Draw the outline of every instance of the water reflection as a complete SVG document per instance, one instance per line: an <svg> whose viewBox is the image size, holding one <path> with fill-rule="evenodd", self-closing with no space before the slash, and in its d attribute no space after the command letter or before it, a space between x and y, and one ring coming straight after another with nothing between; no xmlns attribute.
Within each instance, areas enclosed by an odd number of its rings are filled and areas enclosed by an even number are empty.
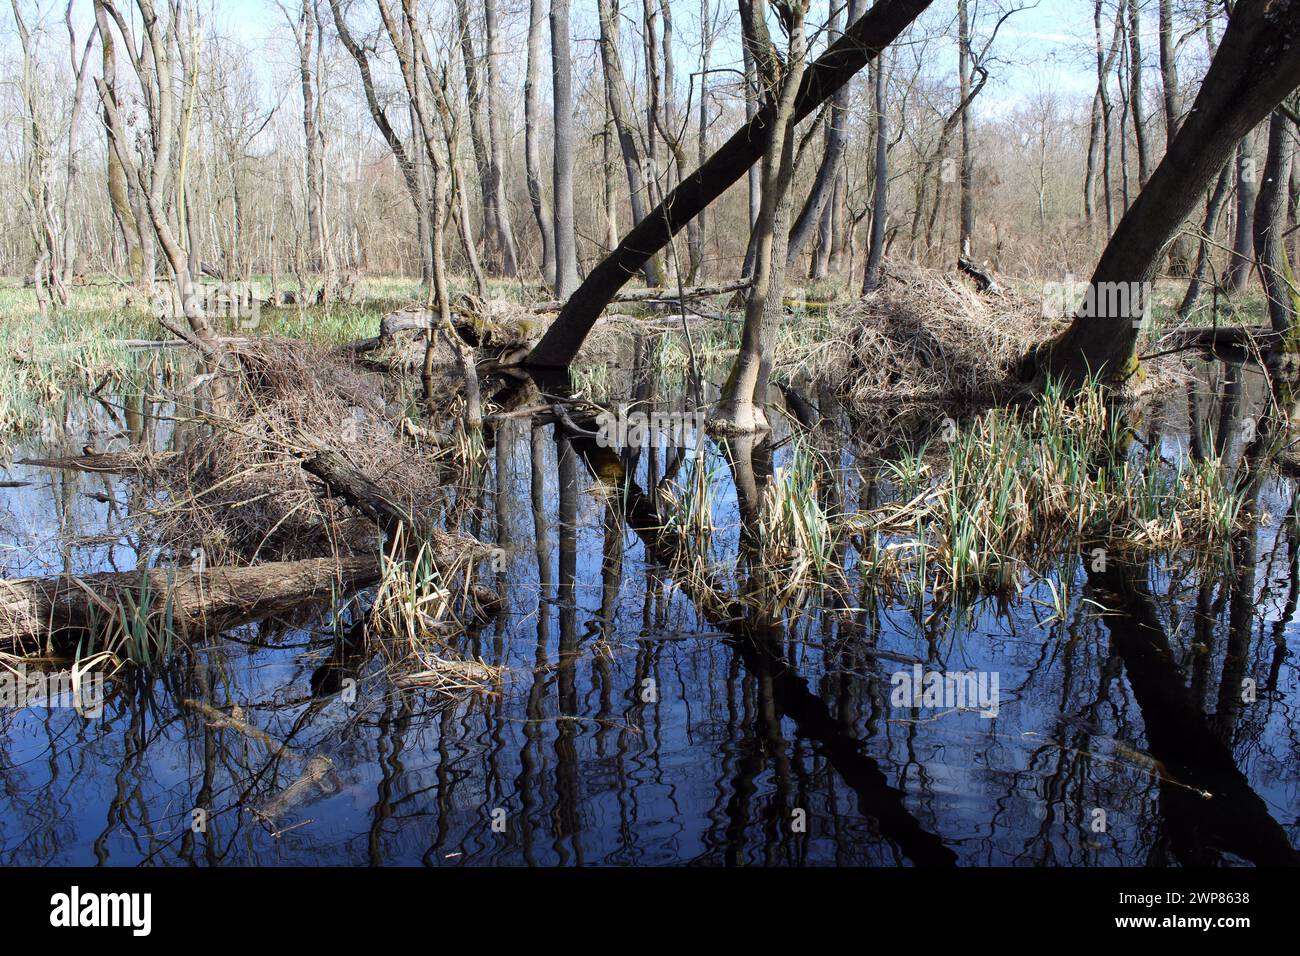
<svg viewBox="0 0 1300 956"><path fill-rule="evenodd" d="M760 495L792 448L783 427L764 441L732 440L706 447L721 467L714 506L732 573L674 579L665 570L675 546L661 506L667 482L693 466L684 448L607 449L554 415L500 421L482 474L448 494L447 523L500 546L508 559L492 571L503 614L455 638L460 651L506 669L501 693L449 703L419 690L399 690L365 649L363 607L309 622L264 622L198 645L160 672L118 683L99 723L45 707L0 711L0 864L302 864L1101 865L1295 863L1300 834L1293 618L1300 586L1293 484L1260 465L1284 434L1264 378L1248 366L1214 364L1138 435L1168 455L1214 456L1251 490L1258 518L1225 563L1202 555L1096 569L1080 555L1062 555L1057 585L1071 597L1063 618L1046 613L1047 584L1030 587L1018 600L978 602L965 618L885 601L856 581L854 548L844 542L835 553L843 583L809 605L769 614L736 600L764 571L751 561ZM122 535L131 491L112 477L14 466L10 476L33 484L5 491L3 523L8 574L131 568L148 554ZM1002 693L999 714L893 706L890 675L916 663L941 671L998 671ZM822 504L867 507L885 493L878 470L846 449L819 462ZM129 440L179 441L158 412L135 401L122 421ZM830 396L798 397L791 412L839 431L840 417ZM651 402L664 386L645 370L645 345L624 393ZM59 439L73 450L84 436L74 430ZM95 428L113 428L101 409Z"/></svg>

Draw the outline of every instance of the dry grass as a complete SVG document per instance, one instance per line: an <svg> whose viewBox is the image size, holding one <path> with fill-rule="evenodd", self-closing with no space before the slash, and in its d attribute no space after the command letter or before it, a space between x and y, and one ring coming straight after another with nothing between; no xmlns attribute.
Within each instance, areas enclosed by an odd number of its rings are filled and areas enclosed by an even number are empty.
<svg viewBox="0 0 1300 956"><path fill-rule="evenodd" d="M383 575L369 612L367 633L376 639L377 648L387 659L387 668L394 685L402 689L425 688L450 697L470 692L488 692L499 686L505 671L479 660L462 657L451 645L451 639L485 618L487 608L498 600L495 592L473 583L473 573L479 554L472 550L462 551L456 561L448 565L446 557L450 550L441 534L415 547L409 546L404 529L395 534L383 561Z"/></svg>
<svg viewBox="0 0 1300 956"><path fill-rule="evenodd" d="M385 495L418 519L432 519L446 484L438 466L444 450L404 428L404 407L385 401L385 383L334 351L292 340L267 340L234 353L243 374L233 378L233 393L221 416L205 415L187 424L184 447L179 455L153 463L142 480L152 533L164 548L180 555L200 556L209 565L250 563L260 560L288 560L374 547L373 524L348 520L345 504L328 496L299 468L299 458L313 445L332 448L362 471Z"/></svg>
<svg viewBox="0 0 1300 956"><path fill-rule="evenodd" d="M805 372L818 385L829 385L842 399L851 413L873 418L884 405L892 416L901 404L946 401L987 401L1005 392L1008 371L1032 347L1051 335L1059 323L1043 316L1041 303L1011 290L985 295L976 294L961 277L926 269L904 261L889 261L882 287L864 298L829 310L827 333L821 341L805 345L790 362L794 378Z"/></svg>

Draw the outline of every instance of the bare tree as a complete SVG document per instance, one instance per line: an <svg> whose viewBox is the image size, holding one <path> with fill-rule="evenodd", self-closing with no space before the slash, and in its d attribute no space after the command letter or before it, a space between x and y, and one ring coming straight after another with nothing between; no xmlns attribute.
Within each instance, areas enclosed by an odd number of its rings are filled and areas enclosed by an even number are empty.
<svg viewBox="0 0 1300 956"><path fill-rule="evenodd" d="M1118 13L1115 18L1109 47L1103 51L1102 28L1103 0L1094 0L1094 31L1097 84L1092 102L1084 185L1084 211L1086 222L1092 223L1095 215L1096 183L1099 171L1102 179L1106 224L1108 230L1113 227L1113 210L1111 188L1111 119L1113 107L1110 99L1109 82L1120 48L1123 19ZM1099 150L1101 154L1099 169L1098 160Z"/></svg>
<svg viewBox="0 0 1300 956"><path fill-rule="evenodd" d="M1195 265L1192 271L1185 294L1177 310L1178 319L1184 320L1191 314L1196 305L1209 273L1211 263L1212 243L1218 224L1221 212L1231 184L1232 165L1225 164L1208 196Z"/></svg>
<svg viewBox="0 0 1300 956"><path fill-rule="evenodd" d="M619 31L616 0L597 0L600 35L599 47L601 56L606 99L618 140L627 177L633 226L637 225L645 218L647 190L643 174L637 133L631 121L626 89L626 82L619 46ZM663 285L657 259L650 257L642 267L645 283L651 287Z"/></svg>
<svg viewBox="0 0 1300 956"><path fill-rule="evenodd" d="M718 430L742 434L769 428L761 403L766 388L775 333L782 315L785 268L784 248L795 159L796 104L807 61L805 26L808 0L793 0L776 9L788 38L783 61L768 33L765 18L766 0L740 0L744 41L751 49L771 116L761 163L761 203L755 231L754 273L747 293L741 345L711 421Z"/></svg>
<svg viewBox="0 0 1300 956"><path fill-rule="evenodd" d="M593 269L565 304L559 316L527 358L528 363L538 366L560 367L569 365L601 311L621 287L694 216L739 179L764 153L774 109L769 103L729 138L704 164L693 172L620 242L619 246ZM844 35L806 70L796 98L793 122L797 123L807 117L892 41L929 5L929 0L881 0L846 30Z"/></svg>
<svg viewBox="0 0 1300 956"><path fill-rule="evenodd" d="M220 349L208 321L197 281L197 269L181 237L186 231L193 251L193 235L181 202L185 188L185 139L176 96L175 74L177 51L185 49L187 41L182 35L182 17L187 9L178 1L170 5L168 22L161 22L152 0L137 0L142 46L137 50L130 24L112 0L96 0L114 22L129 54L143 95L149 136L132 140L122 106L115 93L101 79L99 90L107 121L110 142L134 191L140 196L156 239L163 252L173 280L173 291L192 338L209 359L220 361ZM192 48L184 70L182 89L190 89L195 79ZM182 153L173 169L178 134L181 138ZM158 316L166 323L169 308L161 306ZM196 31L191 21L190 43Z"/></svg>
<svg viewBox="0 0 1300 956"><path fill-rule="evenodd" d="M126 250L128 272L140 288L151 293L154 269L151 234L143 228L143 219L139 210L139 198L129 186L124 169L116 151L110 145L106 152L106 184L112 213ZM117 93L116 44L107 13L100 3L94 5L97 32L101 42L101 66L102 82L116 99ZM106 132L108 128L108 116L104 112L103 122Z"/></svg>
<svg viewBox="0 0 1300 956"><path fill-rule="evenodd" d="M577 253L573 193L574 138L570 20L570 0L552 0L550 18L553 71L554 163L553 182L557 297L564 300L578 288Z"/></svg>
<svg viewBox="0 0 1300 956"><path fill-rule="evenodd" d="M1253 220L1258 194L1255 152L1255 130L1251 129L1241 140L1236 150L1236 190L1235 229L1232 255L1225 279L1226 288L1234 292L1240 292L1247 286L1254 259L1254 235Z"/></svg>
<svg viewBox="0 0 1300 956"><path fill-rule="evenodd" d="M358 67L369 112L398 165L416 217L417 234L422 280L432 289L433 271L429 202L414 161L393 125L386 108L379 98L370 61L371 53L358 42L351 32L341 7L341 0L329 0L336 29L343 45Z"/></svg>
<svg viewBox="0 0 1300 956"><path fill-rule="evenodd" d="M490 133L485 131L483 120L484 105L479 73L479 62L474 43L474 35L468 0L455 0L461 57L466 89L468 123L480 190L483 218L483 234L488 245L488 259L496 264L497 252L493 247L500 235L499 212L491 171L492 161Z"/></svg>
<svg viewBox="0 0 1300 956"><path fill-rule="evenodd" d="M708 157L708 131L711 123L710 108L710 74L712 50L716 34L712 18L713 14L710 0L701 0L700 15L701 42L698 111L696 146L696 165L702 165ZM690 273L694 278L703 274L705 236L708 228L708 217L705 209L697 218L696 227L689 243Z"/></svg>
<svg viewBox="0 0 1300 956"><path fill-rule="evenodd" d="M1275 332L1286 336L1292 332L1297 314L1297 293L1292 269L1285 249L1283 232L1286 224L1287 189L1294 148L1291 132L1291 122L1281 110L1275 110L1270 120L1267 152L1263 172L1263 180L1258 196L1253 222L1255 255L1267 299L1270 324Z"/></svg>
<svg viewBox="0 0 1300 956"><path fill-rule="evenodd" d="M281 8L293 33L298 52L298 67L303 109L304 170L307 259L306 269L322 277L318 298L323 301L331 297L334 285L332 251L324 224L326 177L324 158L324 106L320 78L323 61L323 40L316 0L302 0L296 16L281 3Z"/></svg>
<svg viewBox="0 0 1300 956"><path fill-rule="evenodd" d="M550 210L543 197L539 138L542 109L539 89L544 23L543 0L529 0L529 20L524 98L525 102L525 162L528 193L540 235L542 250L542 274L545 281L553 286L555 279L554 228Z"/></svg>
<svg viewBox="0 0 1300 956"><path fill-rule="evenodd" d="M506 125L500 87L500 67L501 55L496 0L484 0L485 16L485 45L488 128L490 138L489 163L487 170L488 186L492 194L496 221L496 241L500 256L500 274L507 277L514 277L518 271L516 247L505 188Z"/></svg>
<svg viewBox="0 0 1300 956"><path fill-rule="evenodd" d="M969 0L958 0L959 50L959 98L966 105L960 112L961 136L961 154L958 178L960 195L959 230L959 256L969 258L972 254L974 223L974 206L973 189L974 167L970 104L971 98L971 31L969 11Z"/></svg>
<svg viewBox="0 0 1300 956"><path fill-rule="evenodd" d="M1139 188L1144 188L1149 178L1152 152L1146 120L1146 110L1143 96L1142 63L1140 36L1140 21L1138 0L1127 0L1129 52L1129 112L1133 125L1137 151Z"/></svg>
<svg viewBox="0 0 1300 956"><path fill-rule="evenodd" d="M76 257L75 231L70 221L72 191L79 173L78 136L88 64L97 30L93 27L83 45L77 42L70 1L65 16L73 82L73 91L66 128L54 131L42 106L44 98L38 89L37 58L34 41L17 0L11 1L22 57L19 87L24 113L22 135L24 186L22 197L26 206L36 255L31 275L39 309L44 314L52 304L61 307L68 305ZM66 141L62 193L55 184L54 153L56 140Z"/></svg>
<svg viewBox="0 0 1300 956"><path fill-rule="evenodd" d="M864 295L879 287L881 266L883 259L888 213L888 186L889 180L888 157L888 112L887 97L888 75L886 66L887 54L883 54L870 65L873 75L875 132L874 183L867 262L863 285Z"/></svg>
<svg viewBox="0 0 1300 956"><path fill-rule="evenodd" d="M823 157L811 189L791 231L787 253L787 267L793 267L815 229L819 227L828 209L839 173L846 142L846 128L851 84L846 84L832 98L826 125ZM830 0L831 14L828 20L828 30L831 42L841 34L841 0ZM850 0L847 11L848 21L856 20L860 12L861 0Z"/></svg>
<svg viewBox="0 0 1300 956"><path fill-rule="evenodd" d="M1145 288L1167 246L1237 144L1300 84L1300 8L1279 6L1264 0L1238 0L1195 102L1151 179L1121 220L1092 274L1092 287L1105 293L1121 283L1129 295L1094 294L1094 308L1079 311L1066 331L1035 351L1029 366L1040 376L1049 375L1074 386L1093 374L1114 380L1128 377L1140 367L1135 354L1138 319L1146 309L1148 300Z"/></svg>

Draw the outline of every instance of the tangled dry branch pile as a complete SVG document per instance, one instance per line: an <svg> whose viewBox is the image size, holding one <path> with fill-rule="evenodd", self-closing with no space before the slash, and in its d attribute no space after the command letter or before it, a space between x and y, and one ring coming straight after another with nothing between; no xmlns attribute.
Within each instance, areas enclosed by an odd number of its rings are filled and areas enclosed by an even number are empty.
<svg viewBox="0 0 1300 956"><path fill-rule="evenodd" d="M292 340L265 340L233 352L241 370L222 415L210 415L191 429L181 454L156 461L141 477L154 533L162 546L182 556L200 551L206 564L240 564L374 550L374 524L350 519L344 502L330 496L299 466L303 456L320 447L331 448L359 470L390 500L416 519L431 519L445 492L437 463L444 447L420 428L408 428L403 406L385 402L383 383L342 354Z"/></svg>
<svg viewBox="0 0 1300 956"><path fill-rule="evenodd" d="M958 275L938 272L904 261L889 261L882 287L860 300L830 310L828 336L804 349L797 362L814 380L835 390L851 411L868 416L882 405L896 410L898 404L947 401L976 401L994 399L1006 390L1010 370L1029 349L1053 334L1059 321L1044 316L1041 302L1010 289L978 294Z"/></svg>

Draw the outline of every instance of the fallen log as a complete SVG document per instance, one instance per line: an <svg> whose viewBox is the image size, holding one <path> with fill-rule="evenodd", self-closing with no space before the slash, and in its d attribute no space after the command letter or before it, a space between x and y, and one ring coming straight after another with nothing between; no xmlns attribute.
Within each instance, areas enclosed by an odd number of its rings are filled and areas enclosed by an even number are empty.
<svg viewBox="0 0 1300 956"><path fill-rule="evenodd" d="M684 288L679 291L672 288L651 288L619 293L613 296L607 304L646 302L676 302L732 293L745 289L750 285L751 280L747 277L732 282ZM557 299L531 305L531 310L535 313L558 312L565 304Z"/></svg>
<svg viewBox="0 0 1300 956"><path fill-rule="evenodd" d="M70 649L77 637L102 631L112 621L121 622L122 610L134 608L160 625L166 623L183 639L194 639L281 614L341 592L359 590L380 580L380 564L375 555L272 563L243 568L158 568L146 571L108 572L87 575L0 580L0 646ZM83 655L94 648L82 647Z"/></svg>
<svg viewBox="0 0 1300 956"><path fill-rule="evenodd" d="M1198 348L1268 352L1280 344L1281 336L1269 327L1213 327L1175 330L1164 336L1156 343L1155 354L1164 354Z"/></svg>
<svg viewBox="0 0 1300 956"><path fill-rule="evenodd" d="M340 454L332 449L317 447L300 461L302 469L320 480L330 492L358 510L391 537L404 530L413 530L420 541L430 544L434 548L435 564L450 569L454 564L478 560L492 555L496 549L473 538L455 535L430 527L424 527L412 512L386 495L378 486Z"/></svg>
<svg viewBox="0 0 1300 956"><path fill-rule="evenodd" d="M413 525L413 517L409 511L389 498L357 468L337 452L327 448L318 448L299 462L302 468L325 484L331 493L341 498L373 521L388 534L393 534L402 526L409 527Z"/></svg>
<svg viewBox="0 0 1300 956"><path fill-rule="evenodd" d="M91 473L138 474L148 471L152 467L164 460L175 457L178 452L155 452L146 456L128 452L109 452L50 458L20 459L18 464Z"/></svg>
<svg viewBox="0 0 1300 956"><path fill-rule="evenodd" d="M990 272L978 266L970 259L964 256L960 256L957 262L959 272L967 275L973 279L979 292L995 294L1000 292L1001 288Z"/></svg>
<svg viewBox="0 0 1300 956"><path fill-rule="evenodd" d="M435 328L438 320L436 313L422 309L406 309L387 314L380 320L379 335L351 343L346 348L354 353L360 354L378 349L401 333L427 331ZM686 288L680 291L670 288L649 288L618 294L611 299L610 305L621 303L646 303L665 304L732 293L747 288L751 282L747 277L733 282ZM478 334L469 320L463 316L453 325L469 345L477 345ZM556 299L530 305L528 310L534 314L558 312L564 304ZM501 346L527 347L530 343L521 335L518 343L496 343Z"/></svg>
<svg viewBox="0 0 1300 956"><path fill-rule="evenodd" d="M392 341L399 334L409 332L428 332L434 330L440 321L436 312L423 309L405 309L387 314L381 318L379 332L377 336L350 343L342 348L357 354L362 354L376 350ZM452 324L462 339L471 345L477 345L477 333L468 319L462 318Z"/></svg>

